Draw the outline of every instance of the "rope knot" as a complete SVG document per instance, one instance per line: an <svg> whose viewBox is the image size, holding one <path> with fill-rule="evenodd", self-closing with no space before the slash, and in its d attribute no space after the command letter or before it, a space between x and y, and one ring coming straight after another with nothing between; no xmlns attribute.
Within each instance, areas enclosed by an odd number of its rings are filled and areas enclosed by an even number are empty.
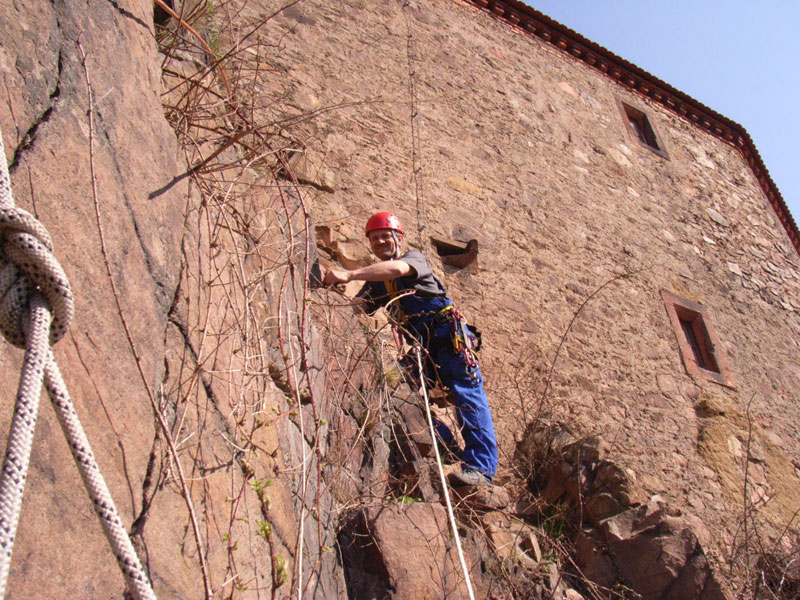
<svg viewBox="0 0 800 600"><path fill-rule="evenodd" d="M53 316L50 332L50 344L54 344L64 336L72 319L74 311L74 300L68 279L63 269L53 254L53 244L46 229L33 215L17 207L0 207L0 330L9 342L19 347L25 347L25 331L31 295L38 291L43 295Z"/></svg>

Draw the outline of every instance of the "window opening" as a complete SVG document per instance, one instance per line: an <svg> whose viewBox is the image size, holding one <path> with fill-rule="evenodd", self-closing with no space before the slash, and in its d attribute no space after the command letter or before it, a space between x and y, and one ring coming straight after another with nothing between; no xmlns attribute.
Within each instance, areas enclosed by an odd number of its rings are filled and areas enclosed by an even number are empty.
<svg viewBox="0 0 800 600"><path fill-rule="evenodd" d="M718 341L707 311L703 305L662 291L662 297L675 333L686 370L690 375L703 377L729 387L735 387L734 379L728 368L726 358Z"/></svg>
<svg viewBox="0 0 800 600"><path fill-rule="evenodd" d="M666 152L663 145L651 124L649 119L643 111L632 106L624 102L619 101L618 103L630 134L635 139L640 143L662 157L666 157Z"/></svg>
<svg viewBox="0 0 800 600"><path fill-rule="evenodd" d="M452 240L447 240L431 237L430 240L437 253L441 258L443 264L458 269L462 269L475 263L478 255L478 240L474 239L464 242L460 242Z"/></svg>
<svg viewBox="0 0 800 600"><path fill-rule="evenodd" d="M679 313L679 319L683 332L692 351L696 362L698 366L704 369L719 373L719 369L713 355L713 348L711 348L707 332L701 317L694 315L688 316L681 316Z"/></svg>

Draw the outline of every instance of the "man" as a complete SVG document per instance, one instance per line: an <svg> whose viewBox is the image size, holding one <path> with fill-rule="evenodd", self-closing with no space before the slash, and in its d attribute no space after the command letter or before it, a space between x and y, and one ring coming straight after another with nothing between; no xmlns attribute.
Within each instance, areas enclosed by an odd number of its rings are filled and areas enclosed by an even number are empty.
<svg viewBox="0 0 800 600"><path fill-rule="evenodd" d="M451 475L451 483L456 486L479 486L491 483L497 468L497 448L492 418L482 383L482 377L472 346L474 339L440 282L433 274L429 263L419 251L411 250L401 254L404 231L400 220L391 212L378 212L368 220L365 231L372 252L381 262L353 270L332 270L325 274L323 284L331 286L357 281L366 282L357 296L367 312L373 312L384 305L396 322L400 323L406 339L412 343L417 340L427 352L429 358L425 369L429 378L436 377L448 389L457 410L457 419L465 444L461 457L462 469ZM437 428L446 445L452 442L452 433L440 423Z"/></svg>

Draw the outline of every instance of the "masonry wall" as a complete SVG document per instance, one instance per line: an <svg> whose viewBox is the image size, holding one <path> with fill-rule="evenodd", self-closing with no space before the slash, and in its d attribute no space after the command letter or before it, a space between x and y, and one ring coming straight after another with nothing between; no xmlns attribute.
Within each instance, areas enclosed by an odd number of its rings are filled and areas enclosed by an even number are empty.
<svg viewBox="0 0 800 600"><path fill-rule="evenodd" d="M501 466L509 470L515 445L531 421L563 422L577 432L599 434L611 445L613 458L626 467L648 494L659 494L696 517L702 542L724 555L741 520L745 453L750 450L748 494L771 522L785 525L798 507L800 448L796 439L800 382L800 260L748 167L735 149L562 53L460 1L326 3L307 0L283 12L270 30L285 75L283 92L293 110L286 117L312 114L301 123L303 153L293 157L297 173L305 183L316 226L348 267L368 260L361 229L367 216L378 209L396 210L406 224L409 243L427 253L459 306L484 332L483 364L502 450ZM735 379L735 388L687 374L661 295L662 289L705 306ZM428 236L480 242L478 266L461 271L441 266ZM665 159L630 137L617 103L621 100L645 112L667 149Z"/></svg>

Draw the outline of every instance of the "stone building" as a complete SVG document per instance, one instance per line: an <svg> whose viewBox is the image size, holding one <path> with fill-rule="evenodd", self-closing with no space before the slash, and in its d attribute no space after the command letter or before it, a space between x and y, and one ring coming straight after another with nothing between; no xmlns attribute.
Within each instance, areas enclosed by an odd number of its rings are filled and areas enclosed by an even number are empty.
<svg viewBox="0 0 800 600"><path fill-rule="evenodd" d="M377 464L394 451L390 424L376 417L388 378L341 295L310 290L306 269L369 261L361 227L370 213L394 209L405 222L408 242L425 252L461 310L483 331L482 363L501 448L499 483L526 488L559 503L570 482L541 481L526 451L543 431L565 433L594 459L572 459L579 501L596 465L608 465L628 497L606 487L585 503L589 521L654 501L681 513L704 549L717 563L734 563L744 547L742 525L776 541L777 554L796 552L794 516L800 496L800 444L796 435L800 397L800 234L745 129L658 79L515 0L384 0L222 1L214 12L185 9L198 37L169 38L178 21L148 1L51 3L22 1L0 5L0 122L17 203L47 225L78 301L75 322L55 351L116 502L160 597L289 597L302 587L308 597L347 597L341 560L333 551L345 512L370 497L371 507L387 505L387 475ZM9 583L12 597L120 597L123 587L54 418L43 401ZM5 345L0 353L3 388L15 389L22 352ZM605 586L632 579L626 574L600 560L584 566ZM437 499L408 508L443 524ZM94 90L94 123L87 121L89 80ZM7 428L13 400L6 395L0 420ZM588 533L579 543L597 551Z"/></svg>
<svg viewBox="0 0 800 600"><path fill-rule="evenodd" d="M314 220L333 229L340 251L364 257L360 225L373 210L394 208L406 222L411 243L433 258L459 306L483 329L485 371L505 457L511 457L524 425L538 419L562 422L586 435L599 435L610 444L610 453L649 494L659 494L701 522L701 540L721 556L729 554L742 521L745 472L748 507L760 507L764 518L779 528L790 522L799 506L800 447L796 439L800 385L800 241L798 230L745 129L614 54L515 1L442 1L415 4L347 2L334 8L322 3L297 5L283 16L283 63L293 77L285 91L298 112L309 112L341 102L345 107L322 114L309 125L306 151L298 164L306 178L329 187L313 199ZM478 260L466 269L451 267L438 257L473 239L478 240Z"/></svg>
<svg viewBox="0 0 800 600"><path fill-rule="evenodd" d="M314 219L335 230L341 248L364 255L360 226L374 209L394 207L408 225L410 241L433 258L459 305L485 332L487 369L494 410L503 422L502 443L509 453L519 432L512 427L548 410L610 440L616 456L651 490L709 518L739 502L746 431L736 428L747 412L756 430L752 494L768 497L779 522L796 511L798 449L793 436L798 420L800 245L797 228L744 129L644 71L517 2L441 2L405 7L391 3L344 3L338 9L304 2L285 14L284 61L293 77L287 92L299 112L340 103L353 105L323 114L310 125L301 167L306 177L332 189L313 196ZM477 262L464 269L443 265L436 253L447 253L445 241L464 243L478 239ZM537 369L550 365L563 340L545 400L541 400ZM531 385L530 394L516 399L508 378Z"/></svg>

